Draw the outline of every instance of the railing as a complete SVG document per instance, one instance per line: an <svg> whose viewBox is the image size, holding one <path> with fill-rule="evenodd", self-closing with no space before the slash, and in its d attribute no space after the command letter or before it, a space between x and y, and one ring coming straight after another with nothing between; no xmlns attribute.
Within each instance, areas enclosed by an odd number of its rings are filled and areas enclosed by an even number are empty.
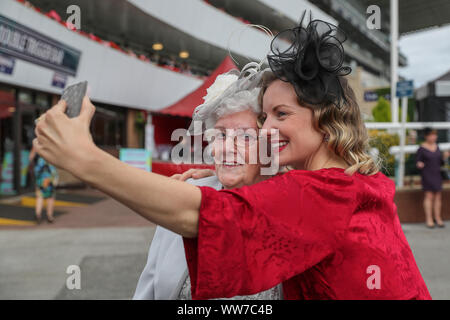
<svg viewBox="0 0 450 320"><path fill-rule="evenodd" d="M409 154L416 153L419 147L418 145L406 145L403 147L403 151L405 154ZM395 155L397 155L401 153L401 147L399 146L393 146L389 148L389 150L390 154ZM447 143L439 143L438 145L440 150L445 151L450 150L450 142L445 142Z"/></svg>
<svg viewBox="0 0 450 320"><path fill-rule="evenodd" d="M441 129L450 129L450 122L411 122L403 124L405 129L420 129L429 128L438 130ZM402 123L386 122L366 122L365 124L367 129L402 129L403 127Z"/></svg>

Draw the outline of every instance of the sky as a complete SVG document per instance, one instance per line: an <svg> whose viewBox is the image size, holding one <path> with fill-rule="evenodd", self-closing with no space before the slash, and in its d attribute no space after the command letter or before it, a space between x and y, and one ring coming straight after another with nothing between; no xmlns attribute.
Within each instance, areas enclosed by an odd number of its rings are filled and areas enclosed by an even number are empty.
<svg viewBox="0 0 450 320"><path fill-rule="evenodd" d="M400 52L404 54L408 60L408 66L404 68L399 68L399 74L409 80L414 80L414 86L417 88L430 81L436 79L450 70L450 26L444 26L446 27L436 28L403 36L401 37L399 42Z"/></svg>

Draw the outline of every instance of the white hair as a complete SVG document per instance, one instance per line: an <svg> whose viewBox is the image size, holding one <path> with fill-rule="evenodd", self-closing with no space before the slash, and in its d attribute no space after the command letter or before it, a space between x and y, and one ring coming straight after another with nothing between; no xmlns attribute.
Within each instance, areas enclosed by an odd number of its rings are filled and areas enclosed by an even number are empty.
<svg viewBox="0 0 450 320"><path fill-rule="evenodd" d="M194 111L191 124L189 128L189 133L195 135L200 134L206 130L213 128L218 119L224 116L243 111L250 110L256 114L260 113L261 109L259 105L258 98L261 89L259 85L262 75L270 69L260 70L260 66L255 63L250 63L243 67L243 71L232 70L218 77L213 85L207 91L208 94L204 97L204 103L198 106ZM200 127L193 124L201 122Z"/></svg>
<svg viewBox="0 0 450 320"><path fill-rule="evenodd" d="M259 91L260 93L260 88L254 88L254 89L242 91L236 93L232 96L225 99L215 111L215 112L210 115L211 118L205 119L205 123L206 129L212 128L219 119L225 116L244 111L249 110L258 115L261 111L258 101Z"/></svg>

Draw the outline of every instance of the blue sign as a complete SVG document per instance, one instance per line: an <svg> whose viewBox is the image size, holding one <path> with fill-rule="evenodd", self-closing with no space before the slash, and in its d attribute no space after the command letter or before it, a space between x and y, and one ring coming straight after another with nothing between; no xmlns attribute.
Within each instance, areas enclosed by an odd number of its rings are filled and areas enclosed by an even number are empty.
<svg viewBox="0 0 450 320"><path fill-rule="evenodd" d="M12 195L16 193L14 189L13 175L14 161L13 153L10 151L5 153L2 166L0 181L0 195ZM22 187L26 187L26 180L28 171L29 161L29 151L21 150L21 178L20 182Z"/></svg>
<svg viewBox="0 0 450 320"><path fill-rule="evenodd" d="M364 101L369 102L371 102L378 101L378 100L380 97L377 92L373 91L365 91L364 94ZM384 99L389 101L390 99L390 94L385 94L383 97Z"/></svg>
<svg viewBox="0 0 450 320"><path fill-rule="evenodd" d="M67 80L67 75L58 73L55 72L52 81L52 86L57 87L63 89L65 88Z"/></svg>
<svg viewBox="0 0 450 320"><path fill-rule="evenodd" d="M412 97L414 92L414 88L413 81L411 80L409 81L403 81L397 82L396 89L396 96L399 97Z"/></svg>
<svg viewBox="0 0 450 320"><path fill-rule="evenodd" d="M378 94L376 92L372 91L367 91L365 92L364 93L364 100L368 102L377 101L378 99Z"/></svg>
<svg viewBox="0 0 450 320"><path fill-rule="evenodd" d="M120 150L119 159L124 162L134 167L147 171L151 171L151 151L144 149L138 149L122 148Z"/></svg>
<svg viewBox="0 0 450 320"><path fill-rule="evenodd" d="M38 65L43 66L68 75L75 76L77 71L81 55L81 52L46 36L1 15L0 16L0 52Z"/></svg>
<svg viewBox="0 0 450 320"><path fill-rule="evenodd" d="M15 64L15 59L7 56L3 55L0 54L0 72L3 73L11 75L13 72Z"/></svg>

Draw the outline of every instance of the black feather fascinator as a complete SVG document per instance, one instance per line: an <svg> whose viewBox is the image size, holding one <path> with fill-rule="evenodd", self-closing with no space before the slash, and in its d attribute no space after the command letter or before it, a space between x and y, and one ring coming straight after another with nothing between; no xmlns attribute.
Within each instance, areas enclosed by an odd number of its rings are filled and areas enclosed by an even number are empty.
<svg viewBox="0 0 450 320"><path fill-rule="evenodd" d="M351 71L350 67L343 66L345 52L342 44L346 39L345 33L335 25L321 20L310 20L309 25L303 27L304 13L298 27L280 32L271 42L271 52L267 57L270 68L278 79L288 82L292 84L300 101L315 105L326 105L333 104L340 108L346 99L340 80L342 76L348 75Z"/></svg>

